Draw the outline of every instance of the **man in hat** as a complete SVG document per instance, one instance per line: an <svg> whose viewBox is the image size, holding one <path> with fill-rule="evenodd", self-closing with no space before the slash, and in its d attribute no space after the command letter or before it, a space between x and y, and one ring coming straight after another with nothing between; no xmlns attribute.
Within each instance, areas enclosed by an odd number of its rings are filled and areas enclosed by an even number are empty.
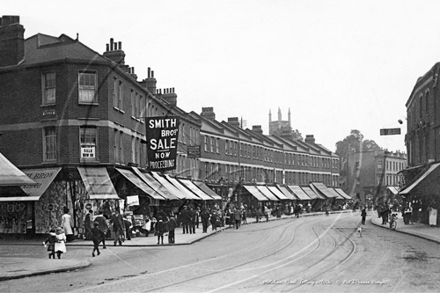
<svg viewBox="0 0 440 293"><path fill-rule="evenodd" d="M188 234L189 232L189 225L190 215L186 205L182 207L184 208L183 209L180 213L180 217L179 217L182 224L183 232L183 234Z"/></svg>

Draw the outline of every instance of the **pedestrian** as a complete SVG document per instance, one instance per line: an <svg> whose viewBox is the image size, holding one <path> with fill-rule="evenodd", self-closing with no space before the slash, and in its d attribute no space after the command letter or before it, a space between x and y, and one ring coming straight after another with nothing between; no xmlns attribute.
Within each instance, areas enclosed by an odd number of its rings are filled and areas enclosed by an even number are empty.
<svg viewBox="0 0 440 293"><path fill-rule="evenodd" d="M57 242L56 233L55 229L52 228L49 232L49 234L45 241L43 243L44 247L47 247L47 250L49 258L50 260L51 258L55 259L55 243Z"/></svg>
<svg viewBox="0 0 440 293"><path fill-rule="evenodd" d="M437 225L437 209L432 206L431 205L428 209L429 213L429 224L432 228L433 227Z"/></svg>
<svg viewBox="0 0 440 293"><path fill-rule="evenodd" d="M195 231L196 217L196 213L192 207L190 207L189 212L189 224L190 234L194 234L196 233Z"/></svg>
<svg viewBox="0 0 440 293"><path fill-rule="evenodd" d="M171 215L168 222L168 243L170 244L174 244L175 242L175 229L177 225L177 223L174 217Z"/></svg>
<svg viewBox="0 0 440 293"><path fill-rule="evenodd" d="M94 222L98 223L98 224L97 228L101 230L104 234L104 236L102 239L103 249L106 249L105 239L110 231L108 226L107 221L104 215L102 210L99 210L98 212L99 214L95 217Z"/></svg>
<svg viewBox="0 0 440 293"><path fill-rule="evenodd" d="M183 234L188 234L189 232L189 212L186 205L185 205L180 213L179 217L182 224Z"/></svg>
<svg viewBox="0 0 440 293"><path fill-rule="evenodd" d="M86 215L84 221L84 239L86 240L90 240L91 238L90 232L93 227L93 211L91 208Z"/></svg>
<svg viewBox="0 0 440 293"><path fill-rule="evenodd" d="M99 223L96 221L92 223L94 227L93 227L90 232L91 238L93 242L94 248L93 246L92 257L95 257L95 252L96 250L98 256L99 254L100 256L99 245L101 241L105 241L105 236L104 232L100 229L99 228Z"/></svg>
<svg viewBox="0 0 440 293"><path fill-rule="evenodd" d="M158 223L157 221L156 225L157 245L162 244L163 246L163 235L165 231L166 233L165 223L163 221L161 216L158 217Z"/></svg>
<svg viewBox="0 0 440 293"><path fill-rule="evenodd" d="M73 225L71 217L69 213L69 209L66 207L63 208L64 213L61 218L61 226L63 229L67 238L67 242L70 242L74 240L73 227Z"/></svg>
<svg viewBox="0 0 440 293"><path fill-rule="evenodd" d="M212 227L212 231L213 231L217 230L217 215L215 211L211 214L210 221Z"/></svg>
<svg viewBox="0 0 440 293"><path fill-rule="evenodd" d="M361 215L362 219L362 224L365 225L366 218L367 214L365 207L362 209Z"/></svg>
<svg viewBox="0 0 440 293"><path fill-rule="evenodd" d="M120 246L121 246L123 241L124 241L124 234L125 226L122 215L120 213L118 208L117 208L112 216L110 220L111 225L112 223L113 230L115 234L114 246L116 246L116 245L118 241Z"/></svg>
<svg viewBox="0 0 440 293"><path fill-rule="evenodd" d="M269 221L269 217L271 216L271 209L268 207L266 207L265 210L265 215L266 221Z"/></svg>
<svg viewBox="0 0 440 293"><path fill-rule="evenodd" d="M67 241L65 233L63 229L64 228L58 227L56 231L56 240L54 248L54 250L56 254L58 259L60 259L62 253L66 253L67 252L65 243Z"/></svg>
<svg viewBox="0 0 440 293"><path fill-rule="evenodd" d="M241 221L241 212L239 208L234 208L233 217L234 217L234 221L236 229L238 229L240 227Z"/></svg>
<svg viewBox="0 0 440 293"><path fill-rule="evenodd" d="M209 221L210 215L207 209L205 208L203 208L200 215L202 223L202 225L203 233L207 233L207 230L209 225Z"/></svg>
<svg viewBox="0 0 440 293"><path fill-rule="evenodd" d="M404 224L407 225L408 225L411 219L411 214L412 212L410 208L409 204L407 204L403 212L403 216Z"/></svg>
<svg viewBox="0 0 440 293"><path fill-rule="evenodd" d="M242 224L247 224L247 205L244 205L242 208Z"/></svg>
<svg viewBox="0 0 440 293"><path fill-rule="evenodd" d="M123 218L124 223L125 227L125 237L127 240L131 240L131 232L132 222L129 220L128 219L126 214Z"/></svg>
<svg viewBox="0 0 440 293"><path fill-rule="evenodd" d="M200 209L201 208L197 207L194 212L195 212L195 225L197 229L199 228L200 218Z"/></svg>

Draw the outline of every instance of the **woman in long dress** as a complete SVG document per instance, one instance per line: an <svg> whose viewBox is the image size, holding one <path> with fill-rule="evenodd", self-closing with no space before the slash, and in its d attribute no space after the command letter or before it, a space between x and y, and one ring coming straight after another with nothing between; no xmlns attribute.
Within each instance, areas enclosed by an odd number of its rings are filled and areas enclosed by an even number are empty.
<svg viewBox="0 0 440 293"><path fill-rule="evenodd" d="M64 213L61 218L61 226L63 229L67 238L68 243L69 242L74 240L72 220L70 215L69 213L69 209L66 207L64 207Z"/></svg>
<svg viewBox="0 0 440 293"><path fill-rule="evenodd" d="M429 225L432 226L436 226L437 224L437 209L436 209L432 207L430 207L429 210Z"/></svg>

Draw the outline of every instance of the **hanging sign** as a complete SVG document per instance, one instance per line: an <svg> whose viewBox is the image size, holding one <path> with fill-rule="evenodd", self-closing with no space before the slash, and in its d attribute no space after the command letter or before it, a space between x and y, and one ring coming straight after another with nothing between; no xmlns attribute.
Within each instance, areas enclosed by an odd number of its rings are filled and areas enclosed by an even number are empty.
<svg viewBox="0 0 440 293"><path fill-rule="evenodd" d="M162 171L171 170L176 168L176 161L178 140L179 122L179 117L175 116L160 116L156 117L150 117L146 119L147 156L148 160L147 165L148 169L152 171Z"/></svg>

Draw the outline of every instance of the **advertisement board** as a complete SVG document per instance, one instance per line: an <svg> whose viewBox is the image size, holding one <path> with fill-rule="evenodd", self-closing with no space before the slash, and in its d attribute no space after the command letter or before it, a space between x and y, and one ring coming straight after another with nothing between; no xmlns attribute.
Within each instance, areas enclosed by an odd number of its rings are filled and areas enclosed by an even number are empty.
<svg viewBox="0 0 440 293"><path fill-rule="evenodd" d="M146 119L147 156L147 168L152 171L161 171L172 170L176 168L176 161L178 141L179 123L179 117L175 116L160 116L156 117L150 117Z"/></svg>

